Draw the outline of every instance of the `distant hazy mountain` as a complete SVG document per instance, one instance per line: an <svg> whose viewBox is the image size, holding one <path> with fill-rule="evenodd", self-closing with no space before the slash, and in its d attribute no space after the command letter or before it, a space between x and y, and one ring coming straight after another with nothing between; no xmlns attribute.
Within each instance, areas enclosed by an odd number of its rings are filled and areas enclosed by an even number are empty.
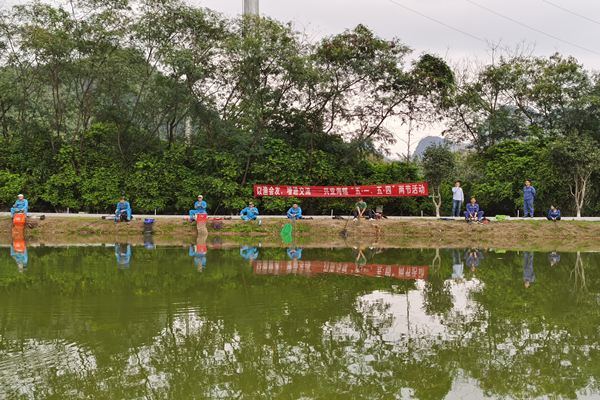
<svg viewBox="0 0 600 400"><path fill-rule="evenodd" d="M452 151L457 151L465 148L467 145L460 143L454 143L450 142L443 138L434 136L428 136L422 139L421 139L416 148L412 154L411 158L415 159L413 158L420 156L424 152L426 148L432 144L441 144L448 143Z"/></svg>

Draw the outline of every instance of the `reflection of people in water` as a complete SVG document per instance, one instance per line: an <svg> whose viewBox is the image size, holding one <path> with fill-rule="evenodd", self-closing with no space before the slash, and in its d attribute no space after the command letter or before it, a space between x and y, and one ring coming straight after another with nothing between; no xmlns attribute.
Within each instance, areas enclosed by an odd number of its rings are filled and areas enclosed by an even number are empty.
<svg viewBox="0 0 600 400"><path fill-rule="evenodd" d="M363 247L357 247L359 248L355 248L355 260L357 271L361 271L363 266L367 263L367 258L363 252L366 249Z"/></svg>
<svg viewBox="0 0 600 400"><path fill-rule="evenodd" d="M240 254L245 258L251 263L258 257L258 249L255 247L250 246L246 245L242 245L240 249Z"/></svg>
<svg viewBox="0 0 600 400"><path fill-rule="evenodd" d="M131 245L122 243L121 244L115 243L115 253L117 260L119 268L129 268L129 264L131 255Z"/></svg>
<svg viewBox="0 0 600 400"><path fill-rule="evenodd" d="M456 249L452 249L453 266L453 270L452 277L458 283L463 279L463 275L464 263L462 262L460 250Z"/></svg>
<svg viewBox="0 0 600 400"><path fill-rule="evenodd" d="M206 245L191 245L189 251L189 256L194 257L194 261L198 268L198 272L202 272L202 271L206 266L206 259L207 249Z"/></svg>
<svg viewBox="0 0 600 400"><path fill-rule="evenodd" d="M14 259L18 266L19 272L23 272L26 268L28 261L28 257L27 248L24 240L14 240L11 246L11 255Z"/></svg>
<svg viewBox="0 0 600 400"><path fill-rule="evenodd" d="M533 252L525 252L523 260L523 280L525 283L525 287L528 288L530 287L530 283L535 280L535 274L533 270Z"/></svg>
<svg viewBox="0 0 600 400"><path fill-rule="evenodd" d="M287 249L287 254L290 258L294 260L298 260L301 259L302 252L302 248L297 248L293 247Z"/></svg>
<svg viewBox="0 0 600 400"><path fill-rule="evenodd" d="M549 253L548 257L550 262L550 266L553 267L560 261L560 253L559 255L556 251L552 251L554 252Z"/></svg>
<svg viewBox="0 0 600 400"><path fill-rule="evenodd" d="M484 258L481 252L475 249L473 250L467 251L464 256L464 258L466 261L466 266L470 268L471 272L475 272L476 271L476 267L480 266L479 265L480 260Z"/></svg>

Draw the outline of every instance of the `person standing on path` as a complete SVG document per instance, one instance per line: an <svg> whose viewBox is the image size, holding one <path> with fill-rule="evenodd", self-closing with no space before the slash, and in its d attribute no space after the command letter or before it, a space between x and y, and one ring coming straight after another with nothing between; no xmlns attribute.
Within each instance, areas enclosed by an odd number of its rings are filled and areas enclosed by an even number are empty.
<svg viewBox="0 0 600 400"><path fill-rule="evenodd" d="M461 212L462 204L464 204L464 194L462 188L459 186L461 185L459 181L457 181L452 189L453 195L453 201L452 216L455 217L453 216L459 217Z"/></svg>
<svg viewBox="0 0 600 400"><path fill-rule="evenodd" d="M533 205L534 199L536 192L535 188L531 186L531 181L527 180L523 189L524 199L524 218L528 217L528 210L529 212L529 216L532 217L534 216L534 209Z"/></svg>

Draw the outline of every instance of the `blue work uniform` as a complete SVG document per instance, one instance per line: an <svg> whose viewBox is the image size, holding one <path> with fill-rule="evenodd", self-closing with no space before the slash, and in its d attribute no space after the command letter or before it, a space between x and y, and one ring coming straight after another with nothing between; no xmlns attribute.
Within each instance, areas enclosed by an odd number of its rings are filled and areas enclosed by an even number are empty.
<svg viewBox="0 0 600 400"><path fill-rule="evenodd" d="M126 215L126 219L128 223L131 219L131 210L130 203L126 201L122 204L120 203L122 202L118 202L115 215L115 222L119 222L121 214L124 212Z"/></svg>
<svg viewBox="0 0 600 400"><path fill-rule="evenodd" d="M129 268L130 259L131 255L131 247L128 243L127 246L126 251L123 255L123 253L119 251L119 246L117 243L115 246L115 251L119 269L120 268Z"/></svg>
<svg viewBox="0 0 600 400"><path fill-rule="evenodd" d="M287 251L288 256L292 259L297 259L297 260L301 259L302 251L302 249L300 248L288 248Z"/></svg>
<svg viewBox="0 0 600 400"><path fill-rule="evenodd" d="M533 282L535 279L535 274L533 270L533 259L534 255L533 252L525 252L524 254L523 265L523 281L528 282Z"/></svg>
<svg viewBox="0 0 600 400"><path fill-rule="evenodd" d="M205 268L206 262L206 253L198 252L194 251L194 246L190 246L189 255L189 256L194 257L194 261L197 266L202 268L203 269Z"/></svg>
<svg viewBox="0 0 600 400"><path fill-rule="evenodd" d="M533 204L534 198L536 194L536 189L531 186L529 187L525 186L524 188L523 186L524 202L524 216L527 217L528 215L528 210L530 216L533 217L534 211Z"/></svg>
<svg viewBox="0 0 600 400"><path fill-rule="evenodd" d="M27 216L28 208L28 201L25 199L21 200L17 200L11 209L11 218L14 217L14 214L19 213L25 213ZM19 211L22 210L23 208L23 211Z"/></svg>
<svg viewBox="0 0 600 400"><path fill-rule="evenodd" d="M287 215L287 217L291 219L302 219L302 211L300 207L297 207L295 210L294 207L292 207L288 210Z"/></svg>
<svg viewBox="0 0 600 400"><path fill-rule="evenodd" d="M560 261L560 254L559 254L555 252L551 252L553 253L549 253L548 257L551 264L552 265L554 265Z"/></svg>
<svg viewBox="0 0 600 400"><path fill-rule="evenodd" d="M242 210L240 214L242 219L245 220L256 220L259 213L256 207L247 207Z"/></svg>
<svg viewBox="0 0 600 400"><path fill-rule="evenodd" d="M258 256L258 249L255 247L248 246L246 245L242 245L240 249L240 254L245 258L250 261L251 259L255 260Z"/></svg>
<svg viewBox="0 0 600 400"><path fill-rule="evenodd" d="M480 260L484 258L481 252L471 252L467 251L465 254L464 258L466 261L466 265L469 267L473 266L478 268ZM476 253L473 256L472 253Z"/></svg>
<svg viewBox="0 0 600 400"><path fill-rule="evenodd" d="M547 220L552 220L555 218L556 220L560 220L561 218L561 214L560 210L557 209L556 211L550 210L547 218L549 219Z"/></svg>
<svg viewBox="0 0 600 400"><path fill-rule="evenodd" d="M28 257L27 249L26 248L24 252L19 251L15 251L13 245L11 245L11 250L10 254L15 260L18 266L22 261L23 267L27 267Z"/></svg>
<svg viewBox="0 0 600 400"><path fill-rule="evenodd" d="M189 211L190 218L194 220L195 214L207 214L207 203L204 201L197 201L194 206L194 209Z"/></svg>
<svg viewBox="0 0 600 400"><path fill-rule="evenodd" d="M468 203L466 206L466 211L464 213L466 219L467 219L471 218L468 216L472 215L476 216L477 219L481 219L483 217L484 213L483 211L479 211L479 206L477 203L475 204Z"/></svg>

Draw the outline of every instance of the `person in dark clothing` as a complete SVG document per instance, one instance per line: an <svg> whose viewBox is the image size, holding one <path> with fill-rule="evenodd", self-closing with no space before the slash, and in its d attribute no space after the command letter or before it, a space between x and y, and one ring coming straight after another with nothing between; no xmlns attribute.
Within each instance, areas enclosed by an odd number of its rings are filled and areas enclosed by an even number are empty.
<svg viewBox="0 0 600 400"><path fill-rule="evenodd" d="M524 199L524 218L528 217L528 212L530 217L534 217L534 208L533 206L534 198L536 194L536 190L531 185L531 183L528 179L525 183L525 187L523 187Z"/></svg>
<svg viewBox="0 0 600 400"><path fill-rule="evenodd" d="M528 288L530 287L530 283L535 280L535 274L533 270L533 259L534 255L533 252L524 252L523 267L523 280L525 283L525 287Z"/></svg>
<svg viewBox="0 0 600 400"><path fill-rule="evenodd" d="M471 201L468 205L467 203L466 210L468 210L464 212L465 217L467 220L474 219L481 220L482 216L483 218L484 213L483 211L479 211L479 206L476 202L476 198L471 198Z"/></svg>
<svg viewBox="0 0 600 400"><path fill-rule="evenodd" d="M561 214L560 210L557 209L555 205L551 205L551 208L547 217L548 220L555 221L560 221L561 219Z"/></svg>
<svg viewBox="0 0 600 400"><path fill-rule="evenodd" d="M464 256L464 258L466 261L466 266L470 268L471 272L475 272L477 267L478 267L481 259L483 259L483 256L481 252L477 250L470 250L472 251L467 251Z"/></svg>

